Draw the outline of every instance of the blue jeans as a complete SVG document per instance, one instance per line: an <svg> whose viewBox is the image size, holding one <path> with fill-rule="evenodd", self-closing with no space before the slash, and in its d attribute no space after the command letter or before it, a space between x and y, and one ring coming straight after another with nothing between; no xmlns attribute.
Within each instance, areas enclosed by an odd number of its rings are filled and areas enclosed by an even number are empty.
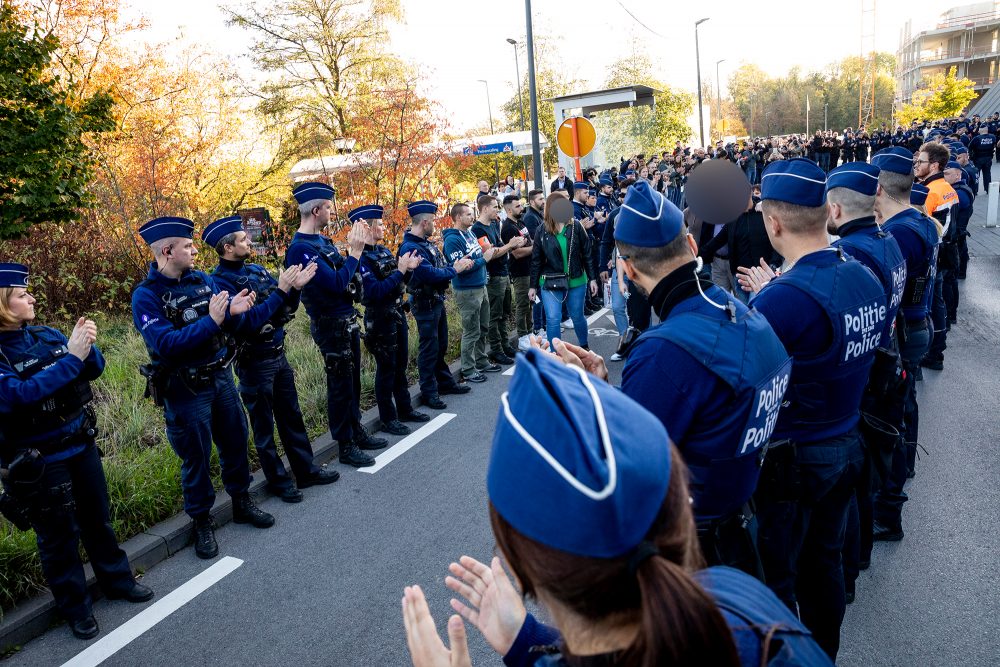
<svg viewBox="0 0 1000 667"><path fill-rule="evenodd" d="M570 318L573 322L576 335L581 346L588 346L588 325L583 310L585 297L588 286L583 285L569 289L567 292L541 289L540 293L546 316L546 335L551 346L554 338L561 338L561 329L563 302L566 302Z"/></svg>
<svg viewBox="0 0 1000 667"><path fill-rule="evenodd" d="M616 327L620 336L624 336L627 330L629 323L627 313L627 301L625 297L619 290L618 283L617 269L611 272L610 280L611 290L611 305Z"/></svg>
<svg viewBox="0 0 1000 667"><path fill-rule="evenodd" d="M210 473L212 447L213 439L218 449L223 485L231 497L247 493L251 479L247 455L248 437L248 425L231 372L228 368L215 372L207 383L195 387L176 375L170 379L165 398L165 415L167 438L172 448L181 460L181 482L184 499L184 511L193 518L206 515L212 508L215 498L215 492Z"/></svg>

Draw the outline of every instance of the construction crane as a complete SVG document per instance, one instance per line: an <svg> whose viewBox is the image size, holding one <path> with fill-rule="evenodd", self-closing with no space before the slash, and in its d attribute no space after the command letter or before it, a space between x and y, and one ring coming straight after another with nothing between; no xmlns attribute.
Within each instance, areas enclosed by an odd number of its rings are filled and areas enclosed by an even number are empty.
<svg viewBox="0 0 1000 667"><path fill-rule="evenodd" d="M876 20L876 0L861 0L861 16L860 45L861 69L859 80L858 128L869 125L874 121L875 109L875 86L877 71L875 40Z"/></svg>

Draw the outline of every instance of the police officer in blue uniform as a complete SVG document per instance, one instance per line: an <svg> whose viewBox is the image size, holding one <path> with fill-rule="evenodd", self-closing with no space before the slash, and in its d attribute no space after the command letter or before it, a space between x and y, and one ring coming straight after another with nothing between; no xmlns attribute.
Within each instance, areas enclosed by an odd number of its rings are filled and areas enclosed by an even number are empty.
<svg viewBox="0 0 1000 667"><path fill-rule="evenodd" d="M248 262L252 249L240 216L230 216L213 222L203 230L202 239L220 255L219 263L211 274L218 287L234 294L246 289L255 294L256 305L250 311L269 308L268 300L275 291L284 294L284 301L260 328L250 330L248 317L236 331L237 352L234 364L239 382L239 390L250 419L256 451L270 491L285 502L296 503L303 499L301 488L332 483L340 477L339 472L316 465L299 404L293 371L287 360L284 349L285 325L292 320L299 305L302 287L312 279L318 269L315 263L303 267L296 265L285 269L276 280L263 266ZM275 424L295 478L290 475L277 451L274 438Z"/></svg>
<svg viewBox="0 0 1000 667"><path fill-rule="evenodd" d="M247 314L256 301L247 288L234 295L219 289L211 277L192 268L197 251L192 240L194 224L185 218L167 217L151 220L138 230L155 257L147 278L138 285L132 295L133 320L149 352L151 364L140 369L147 378L147 393L164 411L168 440L181 461L181 478L185 512L192 518L196 553L200 558L214 558L218 552L210 511L216 497L210 473L211 450L213 439L218 449L224 488L233 499L233 521L264 528L274 525L274 518L257 507L248 492L251 479L247 455L248 426L229 367L236 352L227 339L241 327L260 328L285 300L277 290L264 301L267 307Z"/></svg>
<svg viewBox="0 0 1000 667"><path fill-rule="evenodd" d="M383 431L396 435L407 435L412 431L401 420L413 422L426 422L431 418L427 415L413 410L410 397L406 372L408 361L408 330L402 297L413 270L424 260L413 251L397 259L389 249L379 243L384 238L384 228L382 223L383 207L375 205L357 207L348 213L351 223L364 219L370 230L359 262L363 285L362 303L365 308L365 343L376 362L374 391Z"/></svg>
<svg viewBox="0 0 1000 667"><path fill-rule="evenodd" d="M450 267L440 249L430 240L434 233L437 204L423 200L408 204L407 209L411 219L411 228L405 234L398 252L399 257L416 252L423 260L413 271L407 289L410 296L411 312L417 323L419 340L418 365L420 390L423 404L433 409L441 410L448 407L440 397L444 394L464 394L471 390L470 385L458 383L452 375L445 359L448 343L448 326L444 305L445 293L452 278L474 267L474 261L468 258L460 259Z"/></svg>
<svg viewBox="0 0 1000 667"><path fill-rule="evenodd" d="M6 493L0 498L0 510L18 529L35 531L42 569L59 611L77 638L90 639L99 633L78 549L81 539L105 597L143 603L153 597L153 590L135 582L126 553L119 547L111 522L108 490L96 442L97 424L90 402L94 397L89 383L101 375L106 362L95 344L98 329L93 321L80 317L68 339L56 329L29 324L35 319L34 299L28 291L29 267L15 263L0 263L0 473Z"/></svg>
<svg viewBox="0 0 1000 667"><path fill-rule="evenodd" d="M519 357L509 393L502 397L487 474L491 521L499 553L527 593L542 599L559 628L544 626L527 610L497 557L490 566L465 556L450 567L446 585L464 600L454 607L477 628L510 666L618 665L627 657L634 664L779 665L827 666L832 664L796 617L763 584L743 572L725 567L700 568L683 462L659 420L628 397L579 368L564 366L543 351L531 350ZM448 664L448 655L428 617L430 612L420 588L407 588L402 610L410 646L422 646L429 664ZM453 655L466 654L465 633L451 633ZM585 645L587 657L569 655L569 648ZM485 599L495 614L475 613Z"/></svg>
<svg viewBox="0 0 1000 667"><path fill-rule="evenodd" d="M980 180L982 184L984 193L988 190L992 178L991 170L994 152L997 147L997 137L990 133L987 124L979 127L979 133L971 139L968 145L971 161L981 172L982 176Z"/></svg>
<svg viewBox="0 0 1000 667"><path fill-rule="evenodd" d="M286 252L285 267L315 262L318 266L316 275L302 291L302 301L311 320L310 331L324 358L327 381L327 412L331 436L339 445L339 458L342 463L355 467L374 466L375 459L364 451L384 448L388 444L385 439L372 437L361 425L360 398L361 389L360 372L361 353L360 332L355 305L362 300L362 281L358 268L369 227L362 220L354 224L347 237L349 253L345 258L321 231L330 223L334 189L325 183L309 182L297 186L293 191L301 217L300 225Z"/></svg>
<svg viewBox="0 0 1000 667"><path fill-rule="evenodd" d="M968 228L974 209L974 205L976 197L976 189L970 181L967 170L958 162L949 163L945 171L945 177L955 190L959 200L953 219L956 225L955 234L959 252L959 266L949 275L955 280L964 280L966 276L969 256L967 239L970 235ZM949 305L948 319L950 324L957 322L957 311L958 299L957 282L952 282L950 288L952 292L952 301ZM944 288L949 289L948 280Z"/></svg>
<svg viewBox="0 0 1000 667"><path fill-rule="evenodd" d="M764 447L773 429L791 373L791 359L765 319L698 274L701 264L693 237L686 230L681 211L642 179L629 190L617 217L614 238L627 276L636 289L647 295L661 322L637 338L622 373L622 391L659 418L689 465L694 512L703 553L709 564L731 565L763 579L755 542L753 514L749 501L757 484Z"/></svg>
<svg viewBox="0 0 1000 667"><path fill-rule="evenodd" d="M906 264L898 245L890 233L881 229L875 220L874 207L878 183L879 167L861 162L850 162L828 173L827 202L829 211L828 232L837 238L832 245L840 248L870 269L882 285L887 309L882 341L875 355L886 362L873 365L873 374L879 373L878 377L870 376L868 389L861 410L895 427L895 402L887 399L896 394L889 391L895 372L898 356L894 339L895 321L905 286ZM855 596L855 582L860 571L869 565L872 548L872 511L875 457L882 454L871 450L881 445L882 440L869 436L870 432L864 431L866 450L865 463L850 505L843 557L847 602L852 602Z"/></svg>
<svg viewBox="0 0 1000 667"><path fill-rule="evenodd" d="M786 271L764 283L750 304L768 320L794 362L785 404L778 416L756 494L760 530L759 545L767 583L790 608L798 607L800 617L832 659L836 658L846 601L841 559L849 504L864 461L858 426L861 401L874 355L886 330L887 306L883 287L867 268L827 242L826 174L811 160L799 158L771 163L761 177L762 210L769 238L786 262ZM753 267L754 276L767 272L761 267Z"/></svg>
<svg viewBox="0 0 1000 667"><path fill-rule="evenodd" d="M901 509L907 498L903 488L918 441L918 409L915 390L915 380L920 361L930 347L931 332L928 322L936 270L939 237L935 222L910 205L911 190L915 187L912 167L913 153L895 146L874 156L871 163L881 168L875 206L876 216L883 228L895 238L906 262L907 272L896 332L901 361L906 374L906 388L904 404L904 446L896 449L893 454L891 471L876 495L874 513L874 540L902 540Z"/></svg>

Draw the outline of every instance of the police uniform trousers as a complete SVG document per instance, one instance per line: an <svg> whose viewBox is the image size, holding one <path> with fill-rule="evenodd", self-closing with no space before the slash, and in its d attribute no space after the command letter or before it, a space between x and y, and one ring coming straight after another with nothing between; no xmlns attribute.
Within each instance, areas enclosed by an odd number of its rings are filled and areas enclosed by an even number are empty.
<svg viewBox="0 0 1000 667"><path fill-rule="evenodd" d="M293 482L277 450L274 436L275 424L294 476L301 480L307 479L319 472L307 433L299 404L294 375L282 348L268 349L249 350L237 360L236 371L239 381L239 392L249 415L254 437L254 443L262 469L270 487L275 490L291 488Z"/></svg>
<svg viewBox="0 0 1000 667"><path fill-rule="evenodd" d="M332 438L339 443L348 443L362 434L360 406L361 383L360 376L360 329L356 324L353 316L336 318L317 318L312 321L310 327L312 336L324 357L327 383L327 406L328 422Z"/></svg>
<svg viewBox="0 0 1000 667"><path fill-rule="evenodd" d="M58 461L46 456L45 470L39 484L40 496L25 505L29 520L35 532L42 569L59 610L67 620L79 620L90 615L92 601L87 589L86 577L79 553L79 545L82 541L99 584L105 593L126 592L132 588L134 580L126 554L119 546L111 523L107 485L98 449L90 440L81 451Z"/></svg>
<svg viewBox="0 0 1000 667"><path fill-rule="evenodd" d="M863 466L863 454L859 432L853 430L845 435L822 441L803 444L785 444L768 451L755 497L759 524L758 545L767 584L793 612L797 610L802 621L812 632L818 644L834 659L839 648L840 630L846 607L842 556L849 504Z"/></svg>
<svg viewBox="0 0 1000 667"><path fill-rule="evenodd" d="M647 295L642 294L638 288L633 282L626 278L625 282L629 297L626 302L626 307L629 323L639 331L642 332L649 328L651 324L652 311Z"/></svg>
<svg viewBox="0 0 1000 667"><path fill-rule="evenodd" d="M404 313L399 306L379 308L373 305L367 308L365 322L366 329L365 344L375 360L376 364L374 391L381 421L386 423L397 419L399 415L412 412L406 372L408 361L408 328Z"/></svg>
<svg viewBox="0 0 1000 667"><path fill-rule="evenodd" d="M992 175L991 171L992 165L992 155L987 155L987 156L975 158L974 163L981 173L980 180L981 181L984 193L988 192L989 186L992 179Z"/></svg>
<svg viewBox="0 0 1000 667"><path fill-rule="evenodd" d="M874 508L874 520L884 527L895 530L901 528L901 509L908 498L903 488L915 457L919 433L919 413L916 395L916 375L919 370L919 363L928 350L932 334L927 321L907 322L904 338L900 344L900 356L906 375L906 390L904 408L903 446L894 449L888 479L883 482L875 497Z"/></svg>
<svg viewBox="0 0 1000 667"><path fill-rule="evenodd" d="M931 311L931 316L933 331L930 347L925 356L932 360L943 361L945 351L947 347L947 337L948 329L947 308L944 296L944 284L950 269L939 269L936 275L933 288L933 297ZM913 467L912 461L910 467Z"/></svg>
<svg viewBox="0 0 1000 667"><path fill-rule="evenodd" d="M164 399L164 409L168 442L181 460L181 480L185 511L191 518L207 515L216 500L210 472L213 439L218 450L223 484L229 496L237 496L248 492L251 479L247 455L248 439L247 422L231 372L227 367L207 374L204 381L196 382L174 375L170 377Z"/></svg>
<svg viewBox="0 0 1000 667"><path fill-rule="evenodd" d="M440 390L455 387L457 383L451 373L445 358L448 346L448 324L443 300L435 297L431 299L421 298L414 298L412 302L412 313L418 328L419 343L418 362L419 383L422 396L428 399L439 396Z"/></svg>

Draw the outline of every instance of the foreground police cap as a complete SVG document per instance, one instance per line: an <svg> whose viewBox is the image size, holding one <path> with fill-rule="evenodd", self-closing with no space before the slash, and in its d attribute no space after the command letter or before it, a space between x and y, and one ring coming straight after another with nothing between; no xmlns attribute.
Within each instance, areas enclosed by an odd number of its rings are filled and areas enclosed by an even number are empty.
<svg viewBox="0 0 1000 667"><path fill-rule="evenodd" d="M685 199L689 208L696 218L711 224L726 224L737 219L747 210L751 192L751 186L744 172L735 164L727 160L711 160L702 163L689 175L685 190Z"/></svg>
<svg viewBox="0 0 1000 667"><path fill-rule="evenodd" d="M614 184L613 180L610 175L602 175L599 180L599 184L602 186L613 186Z"/></svg>
<svg viewBox="0 0 1000 667"><path fill-rule="evenodd" d="M585 181L574 181L574 190L580 189L585 190L589 188L590 186L589 182Z"/></svg>
<svg viewBox="0 0 1000 667"><path fill-rule="evenodd" d="M348 218L352 223L361 220L380 220L383 218L384 210L382 206L376 205L364 205L351 210L348 214Z"/></svg>
<svg viewBox="0 0 1000 667"><path fill-rule="evenodd" d="M910 204L920 206L924 205L929 194L929 188L923 185L916 183L914 183L911 189Z"/></svg>
<svg viewBox="0 0 1000 667"><path fill-rule="evenodd" d="M871 158L871 163L883 171L891 172L906 175L912 174L913 168L913 153L905 148L899 147L890 147L878 152Z"/></svg>
<svg viewBox="0 0 1000 667"><path fill-rule="evenodd" d="M223 237L243 230L243 224L241 216L235 215L219 219L206 226L202 233L202 238L206 244L214 248Z"/></svg>
<svg viewBox="0 0 1000 667"><path fill-rule="evenodd" d="M519 533L560 551L588 557L609 558L626 554L644 539L665 500L670 477L670 446L666 431L658 419L620 391L574 367L568 367L535 349L519 356L509 392L502 395L487 475L488 497L499 514Z"/></svg>
<svg viewBox="0 0 1000 667"><path fill-rule="evenodd" d="M848 162L830 171L827 177L827 191L837 188L846 188L868 196L875 196L877 188L880 169L876 166L863 162Z"/></svg>
<svg viewBox="0 0 1000 667"><path fill-rule="evenodd" d="M148 245L165 238L182 238L189 239L193 238L194 223L186 218L176 217L161 217L152 220L141 226L138 231L144 242Z"/></svg>
<svg viewBox="0 0 1000 667"><path fill-rule="evenodd" d="M614 233L615 240L638 247L662 247L676 239L683 226L683 214L676 206L659 193L643 178L628 190L618 215Z"/></svg>
<svg viewBox="0 0 1000 667"><path fill-rule="evenodd" d="M438 209L437 205L433 202L425 200L421 200L419 201L412 202L407 205L408 214L412 218L421 214L436 214Z"/></svg>
<svg viewBox="0 0 1000 667"><path fill-rule="evenodd" d="M16 263L0 263L0 288L12 288L17 287L28 288L29 271L28 267L24 265Z"/></svg>
<svg viewBox="0 0 1000 667"><path fill-rule="evenodd" d="M771 163L764 171L761 178L761 199L782 201L799 206L814 208L822 206L825 200L826 175L815 162L805 158L795 158L788 160L782 160Z"/></svg>
<svg viewBox="0 0 1000 667"><path fill-rule="evenodd" d="M304 204L310 201L319 200L331 200L335 197L335 192L334 188L327 184L320 182L308 182L299 185L293 191L293 196L299 204Z"/></svg>

